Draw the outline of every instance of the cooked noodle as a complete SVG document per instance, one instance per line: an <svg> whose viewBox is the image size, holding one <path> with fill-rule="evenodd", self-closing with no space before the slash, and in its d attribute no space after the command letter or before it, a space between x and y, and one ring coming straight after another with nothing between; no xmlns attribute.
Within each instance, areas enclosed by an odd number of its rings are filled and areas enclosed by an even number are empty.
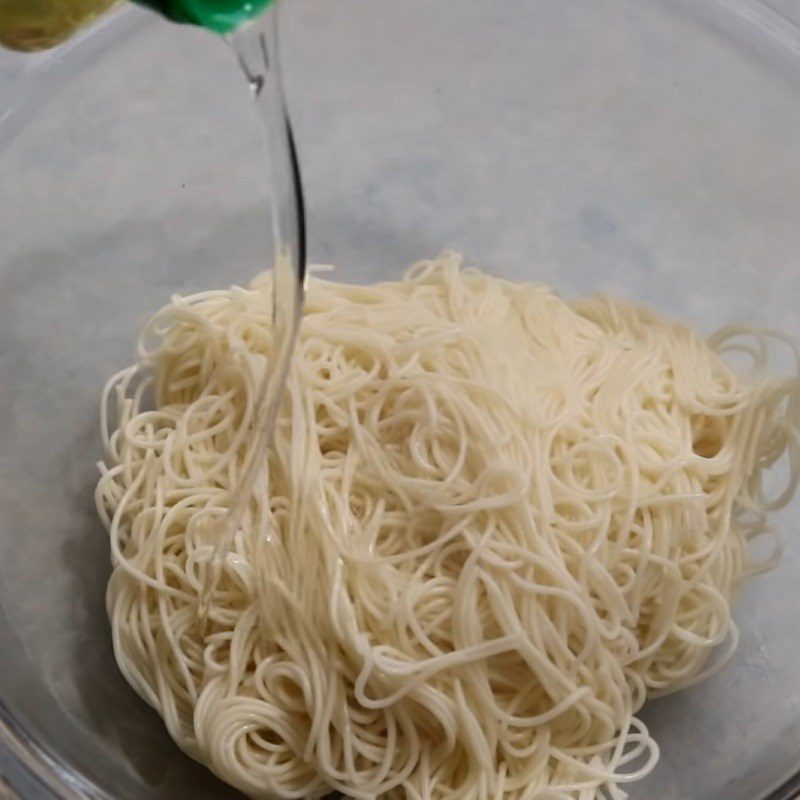
<svg viewBox="0 0 800 800"><path fill-rule="evenodd" d="M790 499L798 478L796 438L800 391L796 371L782 379L769 371L769 356L781 336L744 328L725 328L706 342L686 326L606 296L568 304L545 286L507 282L462 266L456 255L415 264L402 281L357 287L312 278L295 359L264 475L228 554L206 619L198 619L198 599L219 527L250 443L254 399L271 351L267 274L250 287L175 298L144 330L139 362L108 382L103 405L106 458L97 492L98 508L109 530L114 566L107 597L117 660L127 680L160 714L180 747L251 797L316 798L335 789L352 798L583 800L626 797L622 786L648 773L659 750L636 714L648 695L686 687L720 666L737 642L729 604L743 575L769 567L775 557L753 563L747 540L770 532L766 512ZM764 470L780 460L788 488L773 500L764 495ZM728 357L750 361L745 375L726 365Z"/></svg>

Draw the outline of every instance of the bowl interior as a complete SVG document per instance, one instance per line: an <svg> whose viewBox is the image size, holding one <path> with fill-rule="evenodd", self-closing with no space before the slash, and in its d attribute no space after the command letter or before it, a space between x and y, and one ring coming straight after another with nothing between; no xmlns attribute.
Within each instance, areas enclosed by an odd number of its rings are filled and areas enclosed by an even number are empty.
<svg viewBox="0 0 800 800"><path fill-rule="evenodd" d="M647 303L708 331L732 320L773 326L800 337L800 64L796 57L800 34L757 2L656 0L532 0L488 3L483 0L290 0L283 10L284 57L308 200L311 259L337 265L344 280L395 278L410 262L453 246L474 263L510 277L547 282L569 296L602 290ZM132 359L134 337L145 318L174 293L242 282L268 265L270 249L264 147L248 93L224 44L199 31L175 28L135 9L118 15L64 51L9 65L17 77L0 88L0 203L3 237L0 253L0 430L0 702L26 733L103 794L122 800L230 798L233 794L181 754L115 670L103 604L109 550L92 501L99 447L97 400L104 380ZM800 627L796 624L800 554L797 503L776 520L789 541L779 569L747 586L737 609L743 643L728 669L699 687L648 706L645 717L662 747L662 760L650 779L630 789L633 800L751 800L764 796L796 769L800 751Z"/></svg>

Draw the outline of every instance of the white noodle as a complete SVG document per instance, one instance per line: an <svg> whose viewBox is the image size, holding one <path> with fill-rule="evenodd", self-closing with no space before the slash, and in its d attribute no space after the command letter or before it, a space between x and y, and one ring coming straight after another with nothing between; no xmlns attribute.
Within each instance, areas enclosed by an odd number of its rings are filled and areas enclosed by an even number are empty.
<svg viewBox="0 0 800 800"><path fill-rule="evenodd" d="M721 666L709 657L723 643L731 654L738 640L729 605L742 576L771 567L780 549L758 563L748 555L748 539L772 534L765 511L789 501L797 482L798 377L772 375L768 358L777 334L745 328L726 328L706 343L687 327L607 296L569 304L542 285L510 283L464 267L455 254L412 266L403 281L362 287L311 279L300 338L266 469L232 544L206 620L198 620L198 599L223 515L237 484L251 438L254 400L272 351L267 274L250 287L176 298L150 321L142 335L141 362L113 377L104 393L103 422L106 457L97 491L97 505L109 531L115 568L107 594L117 660L128 681L160 714L180 747L251 797L307 798L338 790L352 798L583 800L625 798L622 786L648 773L659 751L636 714L649 694L679 690ZM767 498L762 472L788 453L786 490ZM725 364L728 356L751 361L744 376Z"/></svg>

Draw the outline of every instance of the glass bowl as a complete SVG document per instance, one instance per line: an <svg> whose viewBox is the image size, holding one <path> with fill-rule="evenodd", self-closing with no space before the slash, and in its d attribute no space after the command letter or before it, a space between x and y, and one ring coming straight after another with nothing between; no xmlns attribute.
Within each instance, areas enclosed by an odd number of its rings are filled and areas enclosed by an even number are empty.
<svg viewBox="0 0 800 800"><path fill-rule="evenodd" d="M690 320L705 332L731 320L771 325L800 337L800 32L779 9L748 0L286 0L283 17L284 60L308 201L311 260L337 264L341 279L367 281L398 275L407 264L451 246L496 273L551 283L567 296L605 290ZM138 9L117 13L61 50L36 56L0 56L0 611L0 771L23 797L165 800L232 798L235 794L177 751L154 714L130 690L115 669L102 598L110 566L106 538L92 508L99 444L98 399L105 378L130 361L138 327L173 293L243 282L267 265L271 250L261 136L245 85L226 46L201 31L173 27ZM800 546L797 502L777 519L789 542L780 568L748 584L736 613L743 639L734 663L703 685L649 705L644 715L662 749L662 760L648 780L631 788L632 800L754 800L791 798L800 759Z"/></svg>

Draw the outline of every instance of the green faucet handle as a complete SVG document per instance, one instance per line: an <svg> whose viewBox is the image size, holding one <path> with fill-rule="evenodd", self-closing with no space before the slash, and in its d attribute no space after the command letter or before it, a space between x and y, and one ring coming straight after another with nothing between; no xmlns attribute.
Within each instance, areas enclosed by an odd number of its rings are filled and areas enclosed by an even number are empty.
<svg viewBox="0 0 800 800"><path fill-rule="evenodd" d="M221 34L229 33L244 23L262 13L273 0L133 0L139 4L151 8L175 22L194 24Z"/></svg>

